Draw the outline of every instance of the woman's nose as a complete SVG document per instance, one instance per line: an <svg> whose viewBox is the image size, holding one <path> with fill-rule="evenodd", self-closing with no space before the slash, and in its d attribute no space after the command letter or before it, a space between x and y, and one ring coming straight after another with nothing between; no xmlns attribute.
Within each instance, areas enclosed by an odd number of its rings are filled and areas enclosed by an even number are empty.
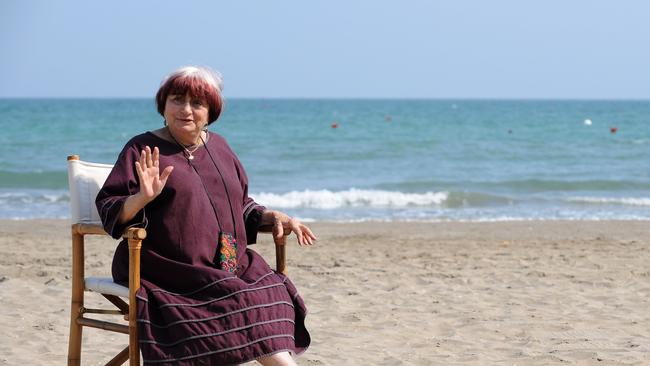
<svg viewBox="0 0 650 366"><path fill-rule="evenodd" d="M184 113L185 112L191 113L192 109L191 106L191 102L188 101L188 102L183 103L181 109Z"/></svg>

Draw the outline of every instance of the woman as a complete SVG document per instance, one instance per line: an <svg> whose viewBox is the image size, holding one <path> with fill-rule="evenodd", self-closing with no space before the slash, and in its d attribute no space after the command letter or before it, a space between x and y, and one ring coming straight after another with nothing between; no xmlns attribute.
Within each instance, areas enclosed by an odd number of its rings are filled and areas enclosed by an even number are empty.
<svg viewBox="0 0 650 366"><path fill-rule="evenodd" d="M258 228L272 225L274 237L281 238L286 230L295 232L299 246L312 245L317 238L305 225L281 212L268 210L248 197L247 177L239 160L222 137L207 130L207 126L219 117L223 104L220 76L205 67L184 67L175 71L164 80L156 96L157 109L166 122L163 128L136 136L126 144L96 201L105 230L117 239L128 226L141 225L149 228L141 253L141 287L138 293L139 342L145 364L184 365L214 365L237 364L256 359L264 365L295 365L290 353L303 353L311 341L304 324L306 309L291 280L272 270L264 260L246 246L255 242ZM113 278L119 282L128 282L128 245L123 240L117 248L113 262Z"/></svg>

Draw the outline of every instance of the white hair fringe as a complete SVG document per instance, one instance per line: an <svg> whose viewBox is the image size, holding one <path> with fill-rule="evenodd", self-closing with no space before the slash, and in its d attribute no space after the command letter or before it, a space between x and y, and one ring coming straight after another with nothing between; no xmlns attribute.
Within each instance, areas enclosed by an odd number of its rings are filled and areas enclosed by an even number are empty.
<svg viewBox="0 0 650 366"><path fill-rule="evenodd" d="M205 81L209 84L213 86L220 92L223 90L223 79L221 73L210 68L206 66L183 66L174 71L164 78L160 85L162 85L171 78L187 76L195 76Z"/></svg>

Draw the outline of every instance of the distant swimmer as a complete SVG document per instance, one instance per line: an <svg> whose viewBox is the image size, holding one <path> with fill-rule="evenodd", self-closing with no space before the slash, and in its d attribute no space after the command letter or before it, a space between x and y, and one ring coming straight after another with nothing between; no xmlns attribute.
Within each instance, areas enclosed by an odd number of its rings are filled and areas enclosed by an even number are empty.
<svg viewBox="0 0 650 366"><path fill-rule="evenodd" d="M592 121L589 119L585 119L584 121L584 125L590 126L592 125Z"/></svg>
<svg viewBox="0 0 650 366"><path fill-rule="evenodd" d="M385 117L385 121L389 122L392 121L392 116L390 115L386 115Z"/></svg>
<svg viewBox="0 0 650 366"><path fill-rule="evenodd" d="M610 132L613 134L615 134L617 131L618 130L617 127L610 127Z"/></svg>
<svg viewBox="0 0 650 366"><path fill-rule="evenodd" d="M337 122L333 122L331 125L331 128L335 129L338 128L338 124Z"/></svg>

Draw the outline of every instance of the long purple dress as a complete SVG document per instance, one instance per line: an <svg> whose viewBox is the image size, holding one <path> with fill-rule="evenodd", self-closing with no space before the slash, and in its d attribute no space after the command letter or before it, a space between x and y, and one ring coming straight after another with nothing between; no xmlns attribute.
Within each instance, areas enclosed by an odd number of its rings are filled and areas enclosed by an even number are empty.
<svg viewBox="0 0 650 366"><path fill-rule="evenodd" d="M247 196L247 178L239 160L221 136L211 132L206 146L214 160L214 164L204 147L194 152L193 167L179 146L148 132L131 139L120 154L113 169L97 197L96 202L105 230L115 238L120 238L124 230L131 225L147 226L147 237L143 242L141 256L141 287L137 295L139 341L145 364L180 365L222 365L237 364L282 351L290 351L297 354L304 352L311 341L304 324L306 308L295 287L288 278L272 270L264 260L246 246L255 242L263 208ZM161 194L126 224L118 224L119 213L127 197L139 191L137 174L134 165L145 146L158 147L160 151L160 168L173 165L174 169ZM233 234L237 243L237 272L233 274L214 265L220 224L222 230ZM128 280L128 244L123 240L117 248L113 262L113 278L125 284ZM212 207L208 193L217 207Z"/></svg>

